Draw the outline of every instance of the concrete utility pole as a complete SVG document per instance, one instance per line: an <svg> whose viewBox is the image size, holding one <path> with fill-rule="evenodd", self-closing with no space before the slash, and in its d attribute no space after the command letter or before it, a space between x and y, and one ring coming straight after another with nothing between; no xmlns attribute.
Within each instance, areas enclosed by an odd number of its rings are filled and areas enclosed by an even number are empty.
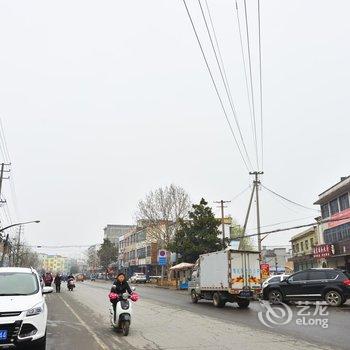
<svg viewBox="0 0 350 350"><path fill-rule="evenodd" d="M22 229L22 225L20 225L18 231L18 238L16 252L16 259L15 266L19 266L20 250L21 233Z"/></svg>
<svg viewBox="0 0 350 350"><path fill-rule="evenodd" d="M7 249L9 240L9 234L7 234L6 237L3 247L3 250L1 260L0 267L3 267L4 266L4 262L5 254L7 253Z"/></svg>
<svg viewBox="0 0 350 350"><path fill-rule="evenodd" d="M261 266L262 260L261 250L262 246L261 242L262 242L261 236L261 232L260 213L259 192L259 187L261 183L258 176L263 174L263 172L260 172L256 171L254 172L250 172L250 175L254 175L255 177L253 183L255 188L256 194L256 199L257 219L257 225L258 241L259 261L259 266Z"/></svg>
<svg viewBox="0 0 350 350"><path fill-rule="evenodd" d="M225 223L224 208L225 208L224 204L226 203L230 203L232 201L226 201L223 200L219 201L215 201L214 203L220 204L221 210L221 217L222 231L223 239L222 244L223 242L223 248L225 248Z"/></svg>

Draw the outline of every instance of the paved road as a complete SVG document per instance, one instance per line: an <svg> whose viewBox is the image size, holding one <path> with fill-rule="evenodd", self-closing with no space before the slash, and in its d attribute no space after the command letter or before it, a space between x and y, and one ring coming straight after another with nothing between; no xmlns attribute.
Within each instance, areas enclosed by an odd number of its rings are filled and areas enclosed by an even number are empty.
<svg viewBox="0 0 350 350"><path fill-rule="evenodd" d="M337 309L331 309L328 316L316 316L323 319L328 319L329 327L297 325L295 320L302 317L295 316L287 325L269 329L258 320L258 312L264 309L255 301L248 310L241 310L231 304L222 309L216 309L210 302L201 302L196 305L190 303L186 293L149 287L137 286L137 290L142 299L134 305L134 316L130 334L126 337L111 330L108 319L108 311L109 303L107 297L109 285L99 282L78 284L73 294L64 291L60 294L52 294L47 297L49 309L48 340L48 350L83 349L87 350L136 349L154 350L199 349L231 349L238 346L242 350L268 350L276 348L284 350L349 349L350 335L348 329L350 313L350 305ZM295 307L291 307L294 314L301 309ZM315 312L317 308L313 306L308 310L302 310Z"/></svg>

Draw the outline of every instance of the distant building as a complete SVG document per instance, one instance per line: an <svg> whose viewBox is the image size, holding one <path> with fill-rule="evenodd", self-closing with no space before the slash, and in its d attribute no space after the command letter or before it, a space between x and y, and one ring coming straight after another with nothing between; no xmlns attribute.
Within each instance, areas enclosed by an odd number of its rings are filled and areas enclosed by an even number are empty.
<svg viewBox="0 0 350 350"><path fill-rule="evenodd" d="M290 259L293 263L295 272L303 270L310 268L320 267L320 263L318 259L314 255L314 248L318 245L319 239L318 231L317 226L314 226L297 234L292 237L290 241L292 246L292 258Z"/></svg>
<svg viewBox="0 0 350 350"><path fill-rule="evenodd" d="M320 194L318 200L313 204L320 205L323 224L319 225L320 237L319 247L315 247L315 254L324 267L337 267L350 271L350 199L349 195L350 191L350 176L342 177L339 182Z"/></svg>
<svg viewBox="0 0 350 350"><path fill-rule="evenodd" d="M119 238L119 237L123 235L129 231L135 228L135 226L131 225L119 225L109 224L103 229L104 231L104 239L107 239L118 246Z"/></svg>
<svg viewBox="0 0 350 350"><path fill-rule="evenodd" d="M41 262L42 269L46 271L47 272L58 273L56 272L64 273L68 273L70 269L70 260L69 258L58 255L47 255L41 254L40 258Z"/></svg>
<svg viewBox="0 0 350 350"><path fill-rule="evenodd" d="M284 273L286 269L286 264L288 260L290 257L290 252L286 249L288 248L276 248L268 249L264 246L261 253L262 258L262 262L265 263L269 264L271 274L277 274Z"/></svg>

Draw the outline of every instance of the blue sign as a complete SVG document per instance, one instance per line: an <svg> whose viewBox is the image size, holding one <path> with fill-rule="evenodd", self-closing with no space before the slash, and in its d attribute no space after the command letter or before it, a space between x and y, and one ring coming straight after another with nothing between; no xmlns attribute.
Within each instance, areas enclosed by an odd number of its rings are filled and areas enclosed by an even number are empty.
<svg viewBox="0 0 350 350"><path fill-rule="evenodd" d="M0 340L6 340L7 338L7 330L0 330Z"/></svg>
<svg viewBox="0 0 350 350"><path fill-rule="evenodd" d="M161 266L165 266L167 263L167 259L168 258L164 257L159 256L158 261L159 265Z"/></svg>

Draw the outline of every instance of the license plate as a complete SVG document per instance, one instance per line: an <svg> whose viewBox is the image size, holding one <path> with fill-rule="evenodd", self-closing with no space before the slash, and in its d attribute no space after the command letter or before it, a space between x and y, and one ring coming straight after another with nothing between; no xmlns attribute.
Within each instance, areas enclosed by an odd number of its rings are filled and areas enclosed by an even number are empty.
<svg viewBox="0 0 350 350"><path fill-rule="evenodd" d="M243 291L239 293L239 296L245 298L250 298L252 296L252 292L250 291Z"/></svg>
<svg viewBox="0 0 350 350"><path fill-rule="evenodd" d="M7 336L8 332L7 330L0 330L0 341L2 341L7 340Z"/></svg>

